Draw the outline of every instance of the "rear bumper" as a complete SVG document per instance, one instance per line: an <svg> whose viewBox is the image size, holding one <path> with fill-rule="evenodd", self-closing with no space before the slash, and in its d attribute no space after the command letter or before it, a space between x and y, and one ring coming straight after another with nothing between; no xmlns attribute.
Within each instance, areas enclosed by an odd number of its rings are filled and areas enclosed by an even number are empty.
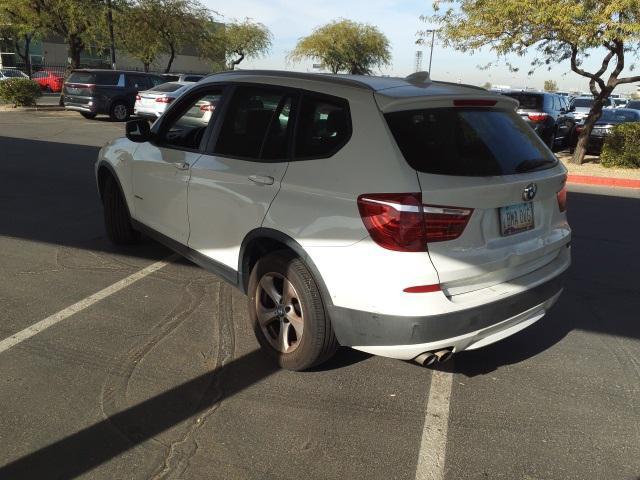
<svg viewBox="0 0 640 480"><path fill-rule="evenodd" d="M332 306L328 308L336 334L341 344L374 354L403 359L411 359L425 351L453 347L453 352L469 349L477 348L494 342L513 334L540 319L559 297L564 285L564 272L532 288L496 301L487 303L467 309L441 314L417 317L411 317L384 315Z"/></svg>

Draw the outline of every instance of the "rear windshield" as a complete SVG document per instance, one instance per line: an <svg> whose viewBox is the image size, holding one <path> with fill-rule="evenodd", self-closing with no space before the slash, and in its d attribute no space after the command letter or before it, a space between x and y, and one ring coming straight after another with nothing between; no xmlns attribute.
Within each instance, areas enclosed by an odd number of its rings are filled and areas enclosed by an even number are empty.
<svg viewBox="0 0 640 480"><path fill-rule="evenodd" d="M508 96L518 101L520 105L519 108L522 109L528 109L543 110L543 95L535 95L520 93L505 93L504 95Z"/></svg>
<svg viewBox="0 0 640 480"><path fill-rule="evenodd" d="M573 100L572 105L578 108L591 108L593 104L593 99L577 99Z"/></svg>
<svg viewBox="0 0 640 480"><path fill-rule="evenodd" d="M184 86L183 84L170 82L171 83L164 83L157 86L152 89L153 91L158 92L168 93L169 92L173 92L183 87Z"/></svg>
<svg viewBox="0 0 640 480"><path fill-rule="evenodd" d="M483 176L506 175L547 168L556 165L557 160L529 126L514 111L481 109L440 108L397 112L390 113L385 115L392 133L402 153L409 164L419 172L434 174L462 176Z"/></svg>
<svg viewBox="0 0 640 480"><path fill-rule="evenodd" d="M119 80L120 74L115 72L72 72L69 77L68 82L71 83L91 84L104 85L117 85Z"/></svg>

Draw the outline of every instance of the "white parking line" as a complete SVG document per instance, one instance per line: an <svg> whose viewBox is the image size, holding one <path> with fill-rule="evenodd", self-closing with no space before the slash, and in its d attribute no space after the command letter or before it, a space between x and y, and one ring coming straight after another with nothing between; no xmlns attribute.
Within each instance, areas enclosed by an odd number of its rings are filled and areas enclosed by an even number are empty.
<svg viewBox="0 0 640 480"><path fill-rule="evenodd" d="M423 429L416 473L416 480L444 480L444 473L447 434L452 381L453 374L434 370L432 376Z"/></svg>
<svg viewBox="0 0 640 480"><path fill-rule="evenodd" d="M162 268L178 258L178 255L171 255L165 259L155 263L121 280L74 304L15 334L1 341L0 342L0 353L1 353L41 332L75 314L119 291Z"/></svg>

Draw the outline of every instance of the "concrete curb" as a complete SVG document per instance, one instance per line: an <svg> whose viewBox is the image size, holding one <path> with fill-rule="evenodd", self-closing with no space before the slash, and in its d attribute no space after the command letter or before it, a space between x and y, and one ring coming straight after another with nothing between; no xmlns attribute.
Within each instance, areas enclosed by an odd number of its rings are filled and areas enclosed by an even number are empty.
<svg viewBox="0 0 640 480"><path fill-rule="evenodd" d="M626 188L640 189L640 180L611 177L604 177L569 174L567 179L568 183L579 184L602 186Z"/></svg>
<svg viewBox="0 0 640 480"><path fill-rule="evenodd" d="M20 107L0 106L0 112L19 112L40 111L64 111L65 109L64 107L57 105L37 105L34 107Z"/></svg>

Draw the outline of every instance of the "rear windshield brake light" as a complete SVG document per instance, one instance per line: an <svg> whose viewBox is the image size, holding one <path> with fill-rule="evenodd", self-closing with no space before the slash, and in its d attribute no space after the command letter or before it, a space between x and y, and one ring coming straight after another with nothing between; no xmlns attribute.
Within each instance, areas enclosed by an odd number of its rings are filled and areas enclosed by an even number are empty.
<svg viewBox="0 0 640 480"><path fill-rule="evenodd" d="M495 106L497 102L496 100L478 99L458 99L453 102L455 107L486 107Z"/></svg>

